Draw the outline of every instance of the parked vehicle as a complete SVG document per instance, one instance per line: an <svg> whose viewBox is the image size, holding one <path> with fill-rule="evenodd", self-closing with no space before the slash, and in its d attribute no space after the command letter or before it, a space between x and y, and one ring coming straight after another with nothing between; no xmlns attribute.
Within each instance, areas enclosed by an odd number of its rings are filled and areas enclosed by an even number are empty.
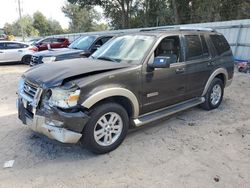
<svg viewBox="0 0 250 188"><path fill-rule="evenodd" d="M38 51L48 50L48 45L51 48L63 48L68 47L69 43L70 44L68 39L67 38L63 38L59 37L61 38L47 37L49 38L42 39L32 44L34 45L40 50Z"/></svg>
<svg viewBox="0 0 250 188"><path fill-rule="evenodd" d="M101 34L97 35L86 35L79 38L70 44L68 48L50 50L36 53L33 56L30 63L31 66L37 65L43 63L50 63L56 61L61 61L61 60L77 58L84 57L88 57L100 47L110 39L114 36L113 35L107 34Z"/></svg>
<svg viewBox="0 0 250 188"><path fill-rule="evenodd" d="M25 64L29 64L31 57L32 54L38 50L36 47L20 42L12 41L0 41L0 63L15 62L20 62Z"/></svg>
<svg viewBox="0 0 250 188"><path fill-rule="evenodd" d="M0 41L3 40L7 40L7 36L4 31L5 30L0 28Z"/></svg>
<svg viewBox="0 0 250 188"><path fill-rule="evenodd" d="M222 35L214 31L210 31L178 28L178 29L144 31L136 33L117 36L104 45L89 58L69 60L35 67L27 71L20 80L18 92L18 113L21 121L35 131L64 143L75 143L81 140L84 146L93 152L100 154L110 152L119 146L124 139L129 128L138 127L189 108L200 105L207 110L218 108L222 101L225 87L229 85L233 79L234 65L234 59L228 43Z"/></svg>
<svg viewBox="0 0 250 188"><path fill-rule="evenodd" d="M42 39L43 38L34 38L32 39L25 43L32 45L35 45L38 41Z"/></svg>
<svg viewBox="0 0 250 188"><path fill-rule="evenodd" d="M239 72L245 72L246 73L250 71L250 62L241 62L237 63L237 68Z"/></svg>

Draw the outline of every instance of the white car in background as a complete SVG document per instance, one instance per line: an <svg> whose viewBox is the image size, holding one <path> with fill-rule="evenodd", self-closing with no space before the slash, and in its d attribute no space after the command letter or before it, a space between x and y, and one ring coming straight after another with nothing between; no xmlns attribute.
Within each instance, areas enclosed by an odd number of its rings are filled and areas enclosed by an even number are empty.
<svg viewBox="0 0 250 188"><path fill-rule="evenodd" d="M25 64L29 64L31 59L32 54L38 51L37 47L26 44L21 42L13 41L0 41L0 63L17 62L23 63Z"/></svg>

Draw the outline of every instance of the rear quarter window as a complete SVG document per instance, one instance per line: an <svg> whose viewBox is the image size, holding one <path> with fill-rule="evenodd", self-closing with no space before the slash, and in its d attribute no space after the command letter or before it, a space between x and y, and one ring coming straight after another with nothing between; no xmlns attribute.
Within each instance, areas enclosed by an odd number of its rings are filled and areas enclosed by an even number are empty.
<svg viewBox="0 0 250 188"><path fill-rule="evenodd" d="M216 50L218 54L219 55L224 54L222 53L226 52L230 50L230 47L227 41L223 35L210 35L211 40L213 43Z"/></svg>

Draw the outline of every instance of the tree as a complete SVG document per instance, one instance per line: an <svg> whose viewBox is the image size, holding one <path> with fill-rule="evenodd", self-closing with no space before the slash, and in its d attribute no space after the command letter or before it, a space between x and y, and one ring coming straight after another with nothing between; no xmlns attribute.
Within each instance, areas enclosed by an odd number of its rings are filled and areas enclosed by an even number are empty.
<svg viewBox="0 0 250 188"><path fill-rule="evenodd" d="M48 34L51 35L52 35L64 33L64 32L60 24L57 20L54 20L50 19L49 21L48 19L48 29L49 27Z"/></svg>
<svg viewBox="0 0 250 188"><path fill-rule="evenodd" d="M33 18L28 15L26 15L21 18L23 19L19 19L12 23L13 24L6 23L4 27L6 34L11 35L20 36L22 35L21 26L23 26L24 30L24 36L26 37L33 36L37 36L39 35L39 31L34 28L33 25Z"/></svg>
<svg viewBox="0 0 250 188"><path fill-rule="evenodd" d="M47 19L46 18L41 12L38 11L34 13L33 16L34 21L33 24L34 28L38 30L40 34L40 35L45 36L49 33L49 24Z"/></svg>
<svg viewBox="0 0 250 188"><path fill-rule="evenodd" d="M130 27L130 23L131 11L133 8L136 0L67 0L71 3L80 5L83 7L87 7L94 6L98 5L104 8L104 12L106 16L111 18L113 22L115 19L115 23L118 27L119 28L128 28Z"/></svg>
<svg viewBox="0 0 250 188"><path fill-rule="evenodd" d="M77 5L69 3L66 4L66 5L62 7L62 10L66 17L68 17L70 21L69 24L69 31L72 32L86 32L95 30L95 25L97 25L97 21L100 19L100 15L94 9L90 8L83 8Z"/></svg>

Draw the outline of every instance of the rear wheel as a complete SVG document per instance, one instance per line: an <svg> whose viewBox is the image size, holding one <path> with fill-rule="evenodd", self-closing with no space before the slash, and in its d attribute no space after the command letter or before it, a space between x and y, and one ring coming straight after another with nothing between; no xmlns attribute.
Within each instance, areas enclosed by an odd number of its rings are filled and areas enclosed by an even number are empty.
<svg viewBox="0 0 250 188"><path fill-rule="evenodd" d="M205 101L201 106L203 109L210 110L217 108L218 108L222 101L224 92L224 85L222 80L218 78L214 78L214 79L211 83L205 96Z"/></svg>
<svg viewBox="0 0 250 188"><path fill-rule="evenodd" d="M88 149L94 153L103 154L111 151L117 148L122 142L126 136L127 131L129 126L129 120L128 115L125 109L121 105L114 103L105 103L95 107L90 114L91 118L85 127L83 131L82 144Z"/></svg>
<svg viewBox="0 0 250 188"><path fill-rule="evenodd" d="M243 67L242 67L238 68L239 73L240 72L243 72L244 68L243 70Z"/></svg>
<svg viewBox="0 0 250 188"><path fill-rule="evenodd" d="M21 61L23 64L29 65L31 60L31 55L27 55L23 57Z"/></svg>

